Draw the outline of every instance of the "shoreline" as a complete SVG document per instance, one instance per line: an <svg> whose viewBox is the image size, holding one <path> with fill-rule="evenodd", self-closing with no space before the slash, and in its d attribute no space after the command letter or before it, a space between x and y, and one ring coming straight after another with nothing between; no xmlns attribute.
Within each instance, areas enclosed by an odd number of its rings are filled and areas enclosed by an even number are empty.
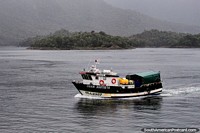
<svg viewBox="0 0 200 133"><path fill-rule="evenodd" d="M138 47L122 48L107 48L97 47L93 48L91 47L87 47L81 48L83 47L70 48L72 49L68 48L59 48L43 47L28 47L25 49L32 50L126 50L140 48L155 48L155 49L159 48L163 48L176 49L199 49L200 47Z"/></svg>
<svg viewBox="0 0 200 133"><path fill-rule="evenodd" d="M81 47L71 48L72 49L68 48L58 48L44 47L27 47L28 50L122 50L133 49L137 49L135 47L125 48L108 48L96 47L92 48L94 47L83 47L85 48Z"/></svg>

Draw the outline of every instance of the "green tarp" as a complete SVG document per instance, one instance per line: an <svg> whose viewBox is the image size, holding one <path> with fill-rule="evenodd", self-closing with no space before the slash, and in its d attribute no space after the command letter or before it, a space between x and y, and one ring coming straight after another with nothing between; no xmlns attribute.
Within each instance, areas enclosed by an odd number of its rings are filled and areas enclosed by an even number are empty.
<svg viewBox="0 0 200 133"><path fill-rule="evenodd" d="M144 72L135 74L143 78L143 84L154 83L155 82L159 82L160 80L160 72L148 71L150 72Z"/></svg>
<svg viewBox="0 0 200 133"><path fill-rule="evenodd" d="M160 82L160 72L149 71L147 72L137 73L132 75L128 75L126 76L128 80L129 79L133 80L137 81L137 79L140 83L145 84L147 84L156 82Z"/></svg>

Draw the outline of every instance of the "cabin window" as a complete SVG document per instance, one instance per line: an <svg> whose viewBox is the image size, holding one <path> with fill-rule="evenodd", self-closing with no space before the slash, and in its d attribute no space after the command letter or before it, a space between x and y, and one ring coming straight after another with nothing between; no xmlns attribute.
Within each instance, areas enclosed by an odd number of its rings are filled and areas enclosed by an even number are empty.
<svg viewBox="0 0 200 133"><path fill-rule="evenodd" d="M88 75L88 79L91 80L92 80L92 79L91 75Z"/></svg>
<svg viewBox="0 0 200 133"><path fill-rule="evenodd" d="M92 79L91 75L85 74L83 74L81 75L83 79L88 80L92 80Z"/></svg>
<svg viewBox="0 0 200 133"><path fill-rule="evenodd" d="M85 75L83 74L81 75L83 79L85 79Z"/></svg>
<svg viewBox="0 0 200 133"><path fill-rule="evenodd" d="M97 80L100 78L97 76L94 78Z"/></svg>

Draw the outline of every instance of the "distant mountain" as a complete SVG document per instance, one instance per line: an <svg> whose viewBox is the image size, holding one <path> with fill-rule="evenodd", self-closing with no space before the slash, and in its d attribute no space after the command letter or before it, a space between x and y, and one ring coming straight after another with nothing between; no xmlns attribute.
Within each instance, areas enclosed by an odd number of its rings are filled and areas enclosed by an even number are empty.
<svg viewBox="0 0 200 133"><path fill-rule="evenodd" d="M72 31L104 31L109 34L115 35L128 36L136 33L140 33L145 30L156 29L162 30L179 32L196 33L200 33L200 27L198 27L172 23L158 20L136 12L129 10L125 10L113 7L102 0L61 0L57 1L53 0L0 0L0 45L9 45L18 44L18 42L26 38L31 37L38 35L48 34L55 31L63 28Z"/></svg>
<svg viewBox="0 0 200 133"><path fill-rule="evenodd" d="M103 0L110 4L116 7L118 7L124 9L130 9L147 15L156 18L172 22L188 24L189 25L193 25L200 26L200 7L199 9L200 4L200 0Z"/></svg>

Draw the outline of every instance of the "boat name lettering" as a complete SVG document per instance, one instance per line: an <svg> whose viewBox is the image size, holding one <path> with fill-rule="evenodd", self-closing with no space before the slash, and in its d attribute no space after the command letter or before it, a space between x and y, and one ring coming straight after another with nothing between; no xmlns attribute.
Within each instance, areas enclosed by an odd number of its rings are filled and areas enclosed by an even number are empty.
<svg viewBox="0 0 200 133"><path fill-rule="evenodd" d="M110 86L98 86L95 88L100 89L110 89Z"/></svg>
<svg viewBox="0 0 200 133"><path fill-rule="evenodd" d="M102 94L102 93L90 92L84 92L87 94L92 95L101 96Z"/></svg>
<svg viewBox="0 0 200 133"><path fill-rule="evenodd" d="M103 89L110 89L110 86L97 86L91 85L87 85L88 88L92 88Z"/></svg>
<svg viewBox="0 0 200 133"><path fill-rule="evenodd" d="M93 85L87 85L88 88L95 88L95 86Z"/></svg>

